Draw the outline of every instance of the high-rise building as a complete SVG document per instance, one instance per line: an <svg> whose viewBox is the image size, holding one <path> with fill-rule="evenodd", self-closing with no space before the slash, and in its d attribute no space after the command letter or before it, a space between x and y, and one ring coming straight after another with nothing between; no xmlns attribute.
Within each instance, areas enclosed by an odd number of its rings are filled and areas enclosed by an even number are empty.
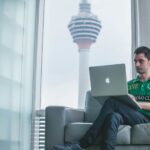
<svg viewBox="0 0 150 150"><path fill-rule="evenodd" d="M86 92L90 89L89 78L89 52L92 42L93 44L96 40L101 28L101 23L95 15L91 13L91 6L88 2L87 0L82 0L80 4L79 5L79 11L78 15L72 17L72 18L68 26L69 29L73 38L73 41L78 45L79 49L79 85L78 100L78 104L79 108L84 108L85 104L84 105L85 100L85 96Z"/></svg>

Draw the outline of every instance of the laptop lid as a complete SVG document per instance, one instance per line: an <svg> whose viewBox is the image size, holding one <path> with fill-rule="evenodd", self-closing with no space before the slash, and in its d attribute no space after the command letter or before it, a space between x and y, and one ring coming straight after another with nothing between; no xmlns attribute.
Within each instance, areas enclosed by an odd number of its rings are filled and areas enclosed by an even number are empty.
<svg viewBox="0 0 150 150"><path fill-rule="evenodd" d="M92 96L111 96L126 95L128 94L127 83L126 77L126 73L125 64L115 64L115 65L97 66L93 66L89 68L90 73L91 91Z"/></svg>

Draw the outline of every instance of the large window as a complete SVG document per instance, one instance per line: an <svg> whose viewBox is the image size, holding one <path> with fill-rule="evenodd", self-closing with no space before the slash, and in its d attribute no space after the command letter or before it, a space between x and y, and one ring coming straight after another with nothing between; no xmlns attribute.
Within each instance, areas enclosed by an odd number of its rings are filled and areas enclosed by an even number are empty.
<svg viewBox="0 0 150 150"><path fill-rule="evenodd" d="M48 105L61 105L66 106L77 107L78 91L78 76L79 54L77 45L73 42L72 38L68 29L68 25L71 19L71 17L77 15L79 11L79 3L82 1L76 0L46 0L45 11L44 45L43 66L43 73L42 96L42 109ZM127 79L129 80L131 77L131 7L131 0L95 0L91 0L91 12L97 16L101 22L102 28L97 40L95 44L92 45L89 53L90 57L90 66L97 65L103 65L121 63L125 63L127 70Z"/></svg>
<svg viewBox="0 0 150 150"><path fill-rule="evenodd" d="M32 118L31 120L33 105L34 104L33 97L33 92L34 88L33 83L34 58L35 50L34 46L35 46L34 36L35 32L36 2L35 0L0 0L0 46L0 100L1 98L0 107L0 150L29 150L31 145L31 130Z"/></svg>

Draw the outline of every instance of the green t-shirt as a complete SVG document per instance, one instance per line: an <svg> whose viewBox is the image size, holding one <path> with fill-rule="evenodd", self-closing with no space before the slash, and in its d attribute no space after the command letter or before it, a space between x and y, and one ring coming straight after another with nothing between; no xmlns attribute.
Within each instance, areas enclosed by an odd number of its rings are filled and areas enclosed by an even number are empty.
<svg viewBox="0 0 150 150"><path fill-rule="evenodd" d="M129 94L130 94L134 95L137 101L139 101L150 102L150 78L147 80L143 82L139 80L141 79L138 77L137 78L132 80L128 82L128 90ZM139 109L140 113L141 111L142 113L150 116L150 112L149 110Z"/></svg>

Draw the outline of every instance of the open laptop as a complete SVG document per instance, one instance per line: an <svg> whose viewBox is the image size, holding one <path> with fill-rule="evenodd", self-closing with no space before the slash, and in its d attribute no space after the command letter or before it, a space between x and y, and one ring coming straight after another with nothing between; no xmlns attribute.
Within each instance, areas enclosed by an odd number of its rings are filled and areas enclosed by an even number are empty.
<svg viewBox="0 0 150 150"><path fill-rule="evenodd" d="M91 92L92 96L96 97L101 96L113 96L117 99L122 100L134 106L135 107L139 107L137 103L135 105L135 103L128 95L128 89L126 75L126 71L125 64L116 64L112 65L100 66L95 66L89 67L90 75L91 88Z"/></svg>

